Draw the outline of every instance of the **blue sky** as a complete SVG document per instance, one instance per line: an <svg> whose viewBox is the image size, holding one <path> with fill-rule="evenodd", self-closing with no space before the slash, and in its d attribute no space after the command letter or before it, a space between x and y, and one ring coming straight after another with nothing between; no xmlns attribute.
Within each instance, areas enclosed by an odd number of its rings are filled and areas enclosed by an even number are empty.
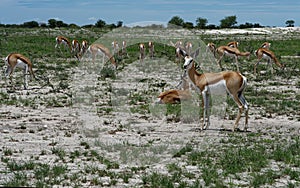
<svg viewBox="0 0 300 188"><path fill-rule="evenodd" d="M246 1L222 0L168 0L164 1L158 0L120 0L116 1L110 0L0 0L1 11L0 12L0 23L7 24L19 24L32 20L45 23L52 18L62 21L69 24L74 23L78 25L95 24L97 20L102 19L108 24L115 23L122 20L124 25L128 25L135 22L156 21L166 23L174 16L179 16L186 22L191 22L195 24L195 20L199 17L206 18L209 24L220 25L220 20L228 16L237 15L238 25L246 22L253 23L258 23L265 26L286 26L285 22L288 20L295 20L295 26L300 26L300 0L280 0L272 1L250 0Z"/></svg>

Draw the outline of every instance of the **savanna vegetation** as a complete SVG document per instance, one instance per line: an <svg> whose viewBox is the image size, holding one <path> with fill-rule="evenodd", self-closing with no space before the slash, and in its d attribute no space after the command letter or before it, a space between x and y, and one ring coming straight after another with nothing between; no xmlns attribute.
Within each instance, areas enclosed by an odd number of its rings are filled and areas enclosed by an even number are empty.
<svg viewBox="0 0 300 188"><path fill-rule="evenodd" d="M213 42L218 46L224 45L233 40L240 42L239 49L253 53L264 41L271 42L271 49L285 66L284 71L274 65L274 76L266 65L258 65L258 75L253 75L253 67L257 60L253 54L249 60L243 57L239 58L241 72L247 76L248 80L245 96L250 106L250 131L246 132L240 131L233 133L219 127L199 133L194 129L176 130L180 123L181 109L179 104L167 106L165 124L150 126L155 123L151 116L151 96L156 96L168 84L166 80L146 77L137 81L141 84L148 84L151 90L141 88L133 90L123 88L113 91L111 83L119 81L118 75L125 73L132 63L138 61L138 47L134 45L128 47L126 57L116 57L119 64L117 71L106 65L96 76L96 94L92 102L96 109L97 116L104 119L100 125L84 131L80 123L72 124L78 114L62 120L63 125L71 125L69 129L60 127L56 122L58 117L52 116L42 119L38 115L26 121L26 110L51 109L58 110L73 107L76 86L72 82L72 76L86 67L63 48L59 50L54 48L56 35L64 35L71 39L86 40L92 43L111 30L100 28L57 28L42 27L36 28L16 28L0 27L0 44L1 68L4 64L4 58L11 52L21 53L30 58L34 65L34 70L39 79L29 82L29 91L23 91L21 73L17 69L14 78L14 87L6 83L2 74L0 82L0 105L1 137L0 186L16 186L50 187L57 186L86 187L115 186L146 187L300 187L300 145L299 132L300 110L300 47L300 31L287 34L278 33L266 34L196 34L204 43ZM137 122L142 120L151 125L141 128L130 122L123 123L115 120L113 101L108 96L115 92L125 96L126 103ZM156 43L155 48L155 58L164 58L174 63L174 67L181 67L175 59L174 47ZM38 147L29 155L26 147L20 149L15 144L20 145L37 141L28 139L31 135L40 135L41 141L46 143L45 147ZM237 108L229 97L225 120L229 121L235 118ZM160 126L170 127L168 136L151 137ZM232 58L226 58L221 62L226 69L235 69ZM58 128L48 132L43 124L53 121ZM176 140L172 135L183 132L190 136ZM126 139L126 134L139 139L138 144ZM106 136L121 141L111 143L105 140ZM21 109L25 113L15 113L8 109ZM72 139L72 147L66 144L68 139ZM20 123L13 125L13 120ZM89 88L84 88L88 94ZM281 120L282 124L275 122Z"/></svg>

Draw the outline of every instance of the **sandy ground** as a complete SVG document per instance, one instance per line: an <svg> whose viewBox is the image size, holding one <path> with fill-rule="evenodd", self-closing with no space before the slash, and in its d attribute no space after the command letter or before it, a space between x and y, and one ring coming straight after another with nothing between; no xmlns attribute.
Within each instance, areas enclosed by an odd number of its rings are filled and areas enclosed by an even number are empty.
<svg viewBox="0 0 300 188"><path fill-rule="evenodd" d="M95 150L105 157L120 164L119 171L125 171L133 167L147 165L151 167L147 169L150 173L156 171L168 173L165 164L180 163L180 158L172 158L173 154L188 143L193 143L201 149L215 143L219 143L220 139L227 137L235 121L219 116L211 116L211 126L205 131L199 131L200 119L194 115L182 117L178 121L171 116L165 116L166 106L157 106L153 103L161 90L173 88L179 81L180 69L166 62L162 68L160 60L154 60L146 59L145 64L150 62L155 65L152 70L145 70L145 66L140 66L138 61L117 73L117 79L113 80L108 79L104 80L99 79L98 67L89 69L84 66L80 66L71 71L73 75L70 81L70 87L64 91L53 93L51 87L46 87L37 90L36 82L31 82L29 91L19 89L13 91L3 88L1 92L8 92L10 97L15 96L16 100L25 99L41 102L34 106L25 106L21 103L14 105L1 105L0 110L0 149L1 157L6 149L13 149L12 158L17 161L25 161L37 157L39 162L55 165L57 156L51 153L53 147L63 148L68 153L77 150L83 150L81 142L86 142ZM300 123L296 118L292 118L288 115L261 117L259 108L250 107L250 115L248 132L236 132L241 135L251 132L255 133L260 132L267 137L273 134L285 136L290 135L299 135ZM130 110L134 105L139 106L139 101L131 105L126 96L137 94L145 94L150 90L147 100L152 101L149 113L135 113ZM65 107L47 107L47 102L59 95L64 96L66 101L73 100L73 105ZM82 171L86 165L92 163L79 158L76 163L66 162L71 173ZM129 179L128 184L118 180L117 186L138 185L143 180L137 175ZM167 83L164 88L153 86L159 79ZM0 182L8 179L12 174L8 174L0 177ZM0 171L5 171L5 164L0 161ZM191 166L189 170L195 173L200 170ZM102 178L103 185L109 185L109 180ZM239 128L243 129L244 118L242 117ZM187 110L188 106L183 106L182 110ZM194 106L198 107L200 103L196 102ZM150 144L150 147L142 147ZM147 78L146 82L141 80ZM72 94L71 97L65 93ZM104 110L111 110L109 113ZM41 155L44 151L45 155Z"/></svg>

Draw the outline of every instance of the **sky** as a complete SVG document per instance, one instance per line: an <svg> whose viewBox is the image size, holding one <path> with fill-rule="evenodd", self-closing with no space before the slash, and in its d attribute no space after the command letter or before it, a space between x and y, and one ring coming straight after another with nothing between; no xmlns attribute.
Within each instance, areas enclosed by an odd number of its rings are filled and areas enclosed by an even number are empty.
<svg viewBox="0 0 300 188"><path fill-rule="evenodd" d="M228 16L237 16L237 25L247 23L258 23L264 26L271 26L284 27L287 20L295 20L295 26L300 26L300 0L273 0L268 1L254 0L243 1L231 0L139 0L120 0L116 1L112 0L0 0L0 24L21 24L28 21L36 21L40 23L48 23L48 19L53 19L60 20L68 24L74 23L80 26L91 24L95 24L99 19L103 20L108 24L117 24L118 21L122 21L124 25L130 26L135 23L152 22L150 23L167 24L173 16L178 16L186 22L191 22L196 24L196 19L200 17L208 19L208 24L219 25L221 20Z"/></svg>

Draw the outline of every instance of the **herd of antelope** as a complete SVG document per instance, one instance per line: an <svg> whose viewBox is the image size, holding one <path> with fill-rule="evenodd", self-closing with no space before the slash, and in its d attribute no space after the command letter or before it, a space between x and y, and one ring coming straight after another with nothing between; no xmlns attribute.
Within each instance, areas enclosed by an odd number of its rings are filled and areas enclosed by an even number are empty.
<svg viewBox="0 0 300 188"><path fill-rule="evenodd" d="M238 59L241 56L250 57L250 52L241 52L238 48L238 42L231 42L223 46L216 47L214 43L208 43L206 53L213 53L214 56L219 67L223 70L221 63L221 60L226 56L234 57L236 66L236 71L225 71L214 73L198 73L195 67L194 56L192 52L192 43L186 43L185 45L179 40L174 46L176 50L176 58L184 58L184 73L182 77L181 89L174 89L162 92L158 97L159 99L159 103L176 103L191 98L190 89L193 89L202 95L203 119L203 123L200 130L205 129L210 125L210 112L209 107L210 101L210 95L215 93L218 89L228 93L238 106L238 112L236 120L232 130L233 132L237 127L242 113L245 112L245 130L247 129L248 121L248 104L243 94L243 92L247 84L247 78L240 73ZM80 61L80 60L84 53L89 52L92 56L92 62L95 63L95 59L98 53L102 56L102 62L106 56L112 64L117 68L117 64L114 55L122 55L127 54L126 47L126 41L122 41L121 51L117 41L112 42L112 54L108 48L101 44L94 44L88 45L88 43L85 39L81 43L75 39L70 42L68 38L62 36L58 36L54 39L56 40L55 49L61 49L61 45L66 49ZM11 79L14 71L16 67L22 68L24 73L24 89L28 88L27 74L31 74L31 78L36 78L32 69L33 65L30 59L19 53L10 53L5 59L5 64L7 67L4 74ZM256 74L257 65L260 63L263 58L267 60L268 64L272 67L272 61L279 67L283 69L284 65L279 62L274 53L270 49L270 43L264 42L255 52L258 61L254 64L254 74ZM140 62L144 62L146 47L144 43L138 44ZM151 40L148 44L149 54L151 60L154 56L154 44Z"/></svg>
<svg viewBox="0 0 300 188"><path fill-rule="evenodd" d="M176 56L179 58L183 57L185 61L183 66L185 71L182 77L181 85L181 88L168 90L161 93L158 97L158 102L166 104L169 103L171 104L180 102L182 100L189 100L192 96L189 89L195 89L197 93L201 94L202 98L203 120L201 130L206 129L210 124L210 95L227 93L235 102L238 107L238 113L232 131L236 130L242 114L244 111L245 115L245 124L244 129L246 132L248 125L248 114L249 106L243 94L244 91L247 84L247 78L239 72L238 57L241 56L250 57L251 52L241 52L238 48L238 42L234 41L230 42L226 45L217 47L214 43L208 43L207 46L206 53L213 53L219 67L223 70L221 63L221 61L225 56L234 57L236 66L236 71L225 71L214 73L204 73L202 74L198 73L195 67L194 56L191 51L192 45L188 42L184 47L183 42L179 41L174 45L176 49ZM254 74L256 74L256 68L263 58L266 59L268 64L271 68L273 74L272 61L280 68L284 68L283 64L279 62L274 53L270 49L270 42L265 42L254 52L258 60L254 66ZM187 82L191 84L191 88Z"/></svg>

